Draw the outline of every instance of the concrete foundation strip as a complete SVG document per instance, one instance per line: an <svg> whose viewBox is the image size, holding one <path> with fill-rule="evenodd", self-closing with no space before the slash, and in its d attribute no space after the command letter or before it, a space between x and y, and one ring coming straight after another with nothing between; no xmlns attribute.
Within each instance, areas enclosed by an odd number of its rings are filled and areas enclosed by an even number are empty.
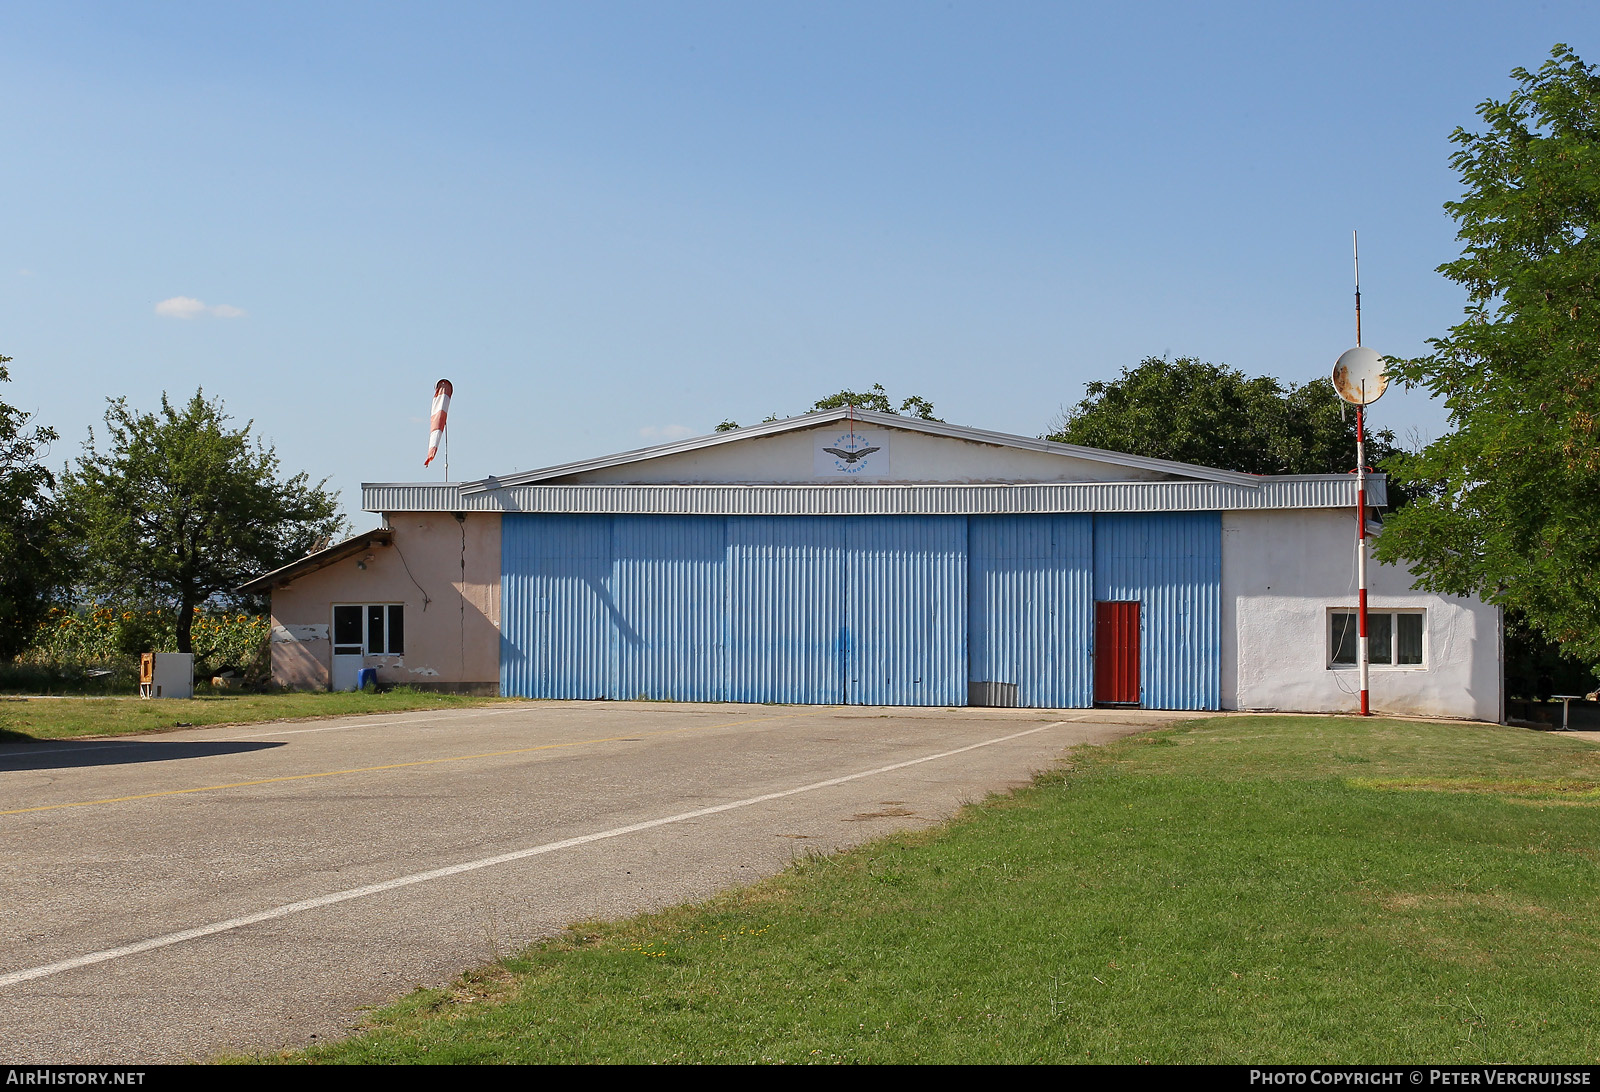
<svg viewBox="0 0 1600 1092"><path fill-rule="evenodd" d="M150 951L413 885L542 855L566 849L819 790L1008 742L1067 724L1071 720L1060 720L1041 726L949 750L809 784L575 837L503 854L400 877L282 905L273 908L39 966L0 975L0 988Z"/></svg>

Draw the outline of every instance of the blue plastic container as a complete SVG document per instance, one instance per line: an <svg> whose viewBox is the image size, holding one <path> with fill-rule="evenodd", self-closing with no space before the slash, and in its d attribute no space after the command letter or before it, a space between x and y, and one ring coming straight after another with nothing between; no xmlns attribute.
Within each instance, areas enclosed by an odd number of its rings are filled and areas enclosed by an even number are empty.
<svg viewBox="0 0 1600 1092"><path fill-rule="evenodd" d="M365 690L369 684L376 687L378 683L377 672L377 668L359 668L357 676L357 689L361 690Z"/></svg>

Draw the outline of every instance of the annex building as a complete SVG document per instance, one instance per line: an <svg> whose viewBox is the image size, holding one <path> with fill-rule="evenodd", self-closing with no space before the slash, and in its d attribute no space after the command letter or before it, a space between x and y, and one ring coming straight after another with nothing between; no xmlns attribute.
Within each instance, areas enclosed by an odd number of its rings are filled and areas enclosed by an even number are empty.
<svg viewBox="0 0 1600 1092"><path fill-rule="evenodd" d="M274 679L287 687L351 687L364 666L389 683L543 698L1070 708L1109 704L1165 709L1339 711L1356 709L1354 475L1256 476L885 414L837 409L550 468L464 483L364 484L363 509L382 515L384 524L245 585L272 594ZM1373 708L1383 712L1501 720L1500 614L1480 601L1413 591L1405 570L1374 564L1369 571ZM1369 479L1369 502L1384 505L1382 476Z"/></svg>

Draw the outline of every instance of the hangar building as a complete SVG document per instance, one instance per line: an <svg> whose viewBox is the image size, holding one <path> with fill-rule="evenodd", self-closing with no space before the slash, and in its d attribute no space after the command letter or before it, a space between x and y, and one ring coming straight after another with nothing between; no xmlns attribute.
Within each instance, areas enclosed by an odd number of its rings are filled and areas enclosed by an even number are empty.
<svg viewBox="0 0 1600 1092"><path fill-rule="evenodd" d="M1161 709L1355 710L1354 475L1256 476L861 410L838 409L570 464L465 483L364 484L363 508L383 515L383 527L303 558L244 587L272 593L274 678L285 686L346 688L369 666L382 682L540 698L1073 708L1104 704ZM1372 705L1384 712L1501 720L1500 614L1480 601L1413 591L1405 570L1376 564L1371 569ZM1369 479L1369 502L1384 504L1382 476Z"/></svg>

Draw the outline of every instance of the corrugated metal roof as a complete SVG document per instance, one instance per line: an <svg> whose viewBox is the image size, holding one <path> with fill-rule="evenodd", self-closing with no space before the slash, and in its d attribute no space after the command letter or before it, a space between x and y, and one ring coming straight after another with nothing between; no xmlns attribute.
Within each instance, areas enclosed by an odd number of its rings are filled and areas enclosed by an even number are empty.
<svg viewBox="0 0 1600 1092"><path fill-rule="evenodd" d="M479 503L468 509L463 506L459 483L444 484L436 483L362 483L362 510L373 512L397 512L497 510Z"/></svg>
<svg viewBox="0 0 1600 1092"><path fill-rule="evenodd" d="M371 546L389 546L392 541L392 532L387 528L376 528L314 552L240 585L235 591L242 594L269 591L275 583L286 585L290 581L307 573L327 566L366 550Z"/></svg>
<svg viewBox="0 0 1600 1092"><path fill-rule="evenodd" d="M375 512L431 511L696 515L957 515L1098 512L1204 511L1354 507L1357 482L1352 474L1253 477L1250 485L1208 481L1156 481L959 485L521 485L468 493L457 483L375 483L362 485L363 509ZM1368 478L1369 504L1380 507L1386 503L1385 478L1376 474Z"/></svg>
<svg viewBox="0 0 1600 1092"><path fill-rule="evenodd" d="M1167 473L1186 478L1242 484L1254 483L1258 476L1173 461L1132 455L903 416L843 407L620 453L460 484L463 496L513 487L807 428L850 417L859 422L967 441L1073 457L1118 466Z"/></svg>

